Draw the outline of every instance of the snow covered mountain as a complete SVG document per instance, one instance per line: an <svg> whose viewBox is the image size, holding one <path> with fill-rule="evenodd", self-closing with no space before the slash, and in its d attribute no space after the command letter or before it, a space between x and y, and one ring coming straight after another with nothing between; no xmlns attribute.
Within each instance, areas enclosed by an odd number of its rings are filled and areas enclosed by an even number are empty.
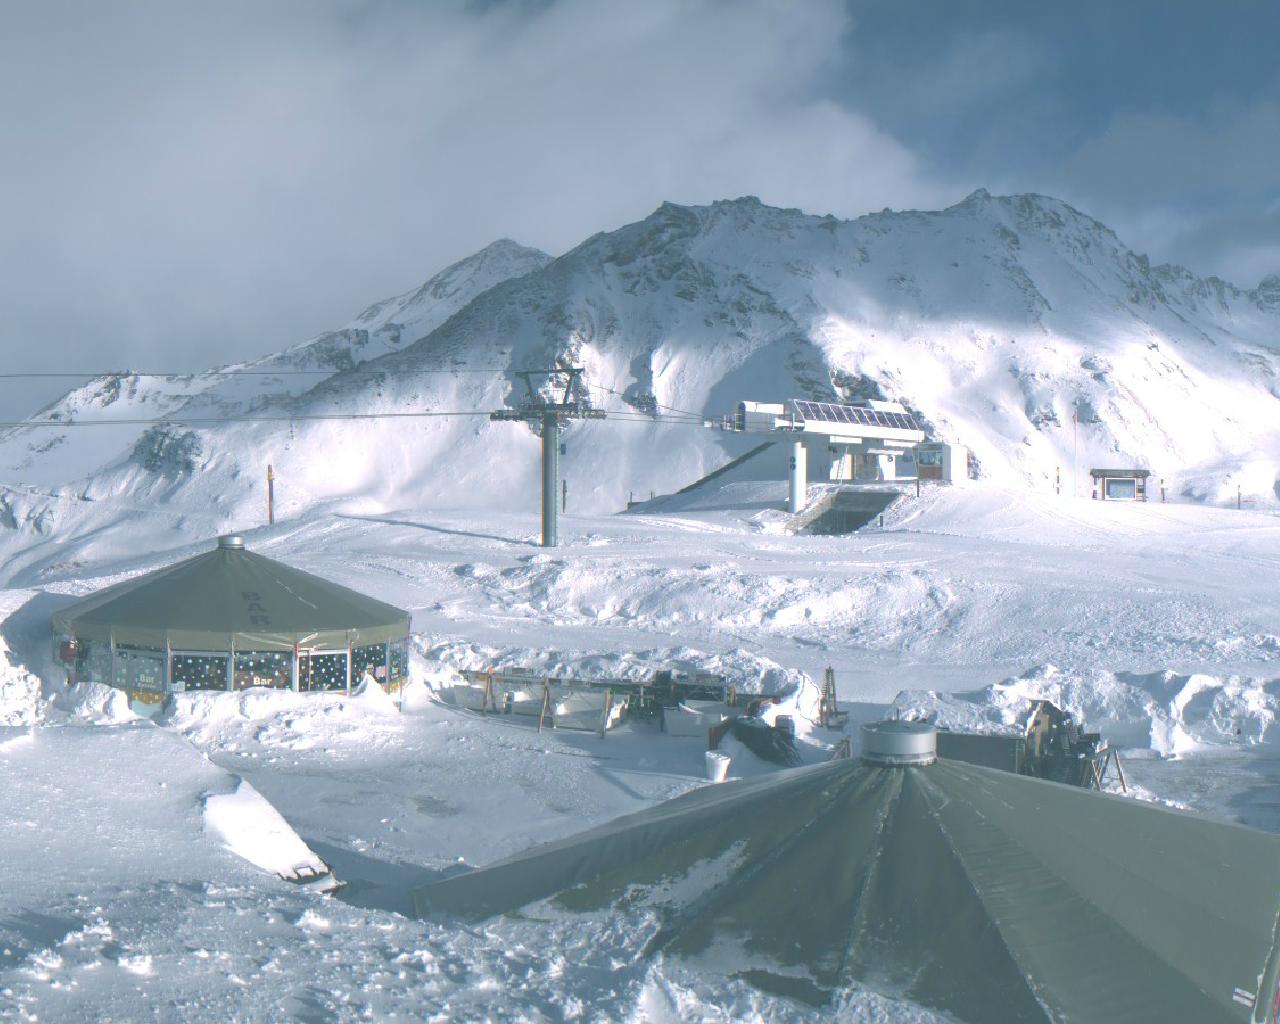
<svg viewBox="0 0 1280 1024"><path fill-rule="evenodd" d="M719 417L743 399L890 397L915 408L934 435L969 445L985 478L1045 490L1058 470L1084 492L1090 465L1150 466L1175 495L1220 502L1237 491L1274 503L1280 469L1280 277L1269 277L1251 292L1171 266L1153 266L1099 223L1058 200L1034 195L994 197L982 190L942 212L885 212L847 221L765 206L751 197L696 208L665 204L644 220L591 238L558 259L503 241L441 273L414 292L375 304L344 328L244 367L255 375L101 379L74 391L36 419L119 419L118 428L16 428L0 439L5 550L25 549L57 527L61 541L131 517L209 520L208 532L262 521L265 464L274 464L282 516L326 505L369 512L408 507L524 507L536 501L538 440L525 425L488 422L486 413L522 398L517 371L567 361L587 368L583 399L629 417L572 426L564 462L573 510L619 509L629 494L673 490L726 461L744 440L686 423L663 422L670 409ZM429 412L466 414L422 419L312 420L309 415ZM247 412L260 421L217 425L201 422ZM133 422L163 417L186 422L163 426Z"/></svg>
<svg viewBox="0 0 1280 1024"><path fill-rule="evenodd" d="M479 295L503 281L529 273L551 262L551 256L504 238L433 276L417 289L372 305L345 327L322 334L280 352L250 362L217 367L205 373L176 377L110 376L89 381L31 417L40 421L160 419L164 417L219 418L282 405L332 374L352 369L422 338ZM0 438L0 463L9 481L59 485L88 477L132 450L146 425L132 424L73 440L69 431L17 429Z"/></svg>

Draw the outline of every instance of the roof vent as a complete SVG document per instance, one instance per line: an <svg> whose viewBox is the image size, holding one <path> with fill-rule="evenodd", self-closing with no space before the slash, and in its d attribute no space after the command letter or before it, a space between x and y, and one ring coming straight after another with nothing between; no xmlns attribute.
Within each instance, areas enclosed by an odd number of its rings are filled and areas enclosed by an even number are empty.
<svg viewBox="0 0 1280 1024"><path fill-rule="evenodd" d="M936 730L933 724L928 722L897 720L888 720L863 724L861 728L862 750L862 759L865 763L883 766L928 765L936 762Z"/></svg>
<svg viewBox="0 0 1280 1024"><path fill-rule="evenodd" d="M243 550L245 546L243 536L236 534L221 535L218 539L218 546L220 549Z"/></svg>

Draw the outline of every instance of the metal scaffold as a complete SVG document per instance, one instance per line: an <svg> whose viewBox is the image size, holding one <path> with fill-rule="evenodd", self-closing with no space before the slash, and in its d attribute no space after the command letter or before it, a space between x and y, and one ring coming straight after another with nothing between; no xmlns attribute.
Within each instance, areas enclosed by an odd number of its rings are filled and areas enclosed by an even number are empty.
<svg viewBox="0 0 1280 1024"><path fill-rule="evenodd" d="M584 370L579 367L518 371L516 375L524 380L528 393L527 403L517 408L499 410L490 414L491 421L519 421L539 424L542 440L542 547L558 547L559 539L558 523L562 500L559 461L561 450L561 426L564 421L574 419L603 419L607 417L603 410L593 408L574 397ZM534 377L542 378L557 389L563 379L563 392L558 401L548 399L534 384Z"/></svg>

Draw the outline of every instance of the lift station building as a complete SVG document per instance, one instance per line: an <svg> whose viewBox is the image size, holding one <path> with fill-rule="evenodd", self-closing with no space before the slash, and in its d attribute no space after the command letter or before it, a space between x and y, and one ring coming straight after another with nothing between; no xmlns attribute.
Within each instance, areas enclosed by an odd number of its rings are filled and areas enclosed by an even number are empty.
<svg viewBox="0 0 1280 1024"><path fill-rule="evenodd" d="M913 415L899 403L873 400L857 405L791 399L781 403L740 402L733 425L738 431L770 433L789 443L788 474L788 512L797 513L805 506L808 480L812 477L824 482L868 482L922 479L949 481L967 476L967 453L962 446L936 442L926 443L925 434Z"/></svg>
<svg viewBox="0 0 1280 1024"><path fill-rule="evenodd" d="M53 614L52 627L58 654L74 681L93 681L126 690L138 711L154 710L169 693L197 690L236 690L257 686L307 691L346 691L368 674L389 690L397 689L408 676L408 612L245 549L241 536L222 536L213 550L101 590Z"/></svg>

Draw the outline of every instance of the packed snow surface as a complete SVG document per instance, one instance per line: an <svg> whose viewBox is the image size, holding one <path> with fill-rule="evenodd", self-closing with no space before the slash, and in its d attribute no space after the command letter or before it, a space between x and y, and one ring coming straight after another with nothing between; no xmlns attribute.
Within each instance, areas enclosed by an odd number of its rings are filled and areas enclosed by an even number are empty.
<svg viewBox="0 0 1280 1024"><path fill-rule="evenodd" d="M162 1004L174 1019L829 1020L709 971L638 956L655 923L645 916L488 923L475 930L407 918L409 888L444 874L491 862L705 784L705 742L629 722L605 735L544 729L519 716L484 716L439 703L467 667L636 680L660 669L720 672L744 690L790 694L765 714L793 716L805 761L826 758L842 734L817 726L814 681L831 664L851 726L893 711L936 712L945 725L992 730L1017 728L1034 698L1055 699L1122 747L1133 795L1278 830L1275 710L1280 693L1274 578L1280 521L1266 513L1177 505L1114 506L975 485L907 493L880 527L845 537L795 537L759 527L782 498L765 489L750 503L732 482L681 510L565 519L563 548L539 551L535 515L420 510L373 516L323 514L246 532L249 547L407 607L414 616L413 678L400 701L371 686L353 694L302 695L266 690L178 695L153 723L138 719L114 690L83 685L67 690L49 656L48 612L77 595L202 549L205 537L168 552L126 547L89 567L48 566L27 589L4 592L6 662L0 669L1 761L10 784L2 802L4 862L15 866L3 900L3 996L13 1015L62 1020L137 1019ZM856 1022L937 1019L860 989L848 994L839 1018ZM326 898L279 880L308 850L347 886ZM730 741L730 777L776 770Z"/></svg>

